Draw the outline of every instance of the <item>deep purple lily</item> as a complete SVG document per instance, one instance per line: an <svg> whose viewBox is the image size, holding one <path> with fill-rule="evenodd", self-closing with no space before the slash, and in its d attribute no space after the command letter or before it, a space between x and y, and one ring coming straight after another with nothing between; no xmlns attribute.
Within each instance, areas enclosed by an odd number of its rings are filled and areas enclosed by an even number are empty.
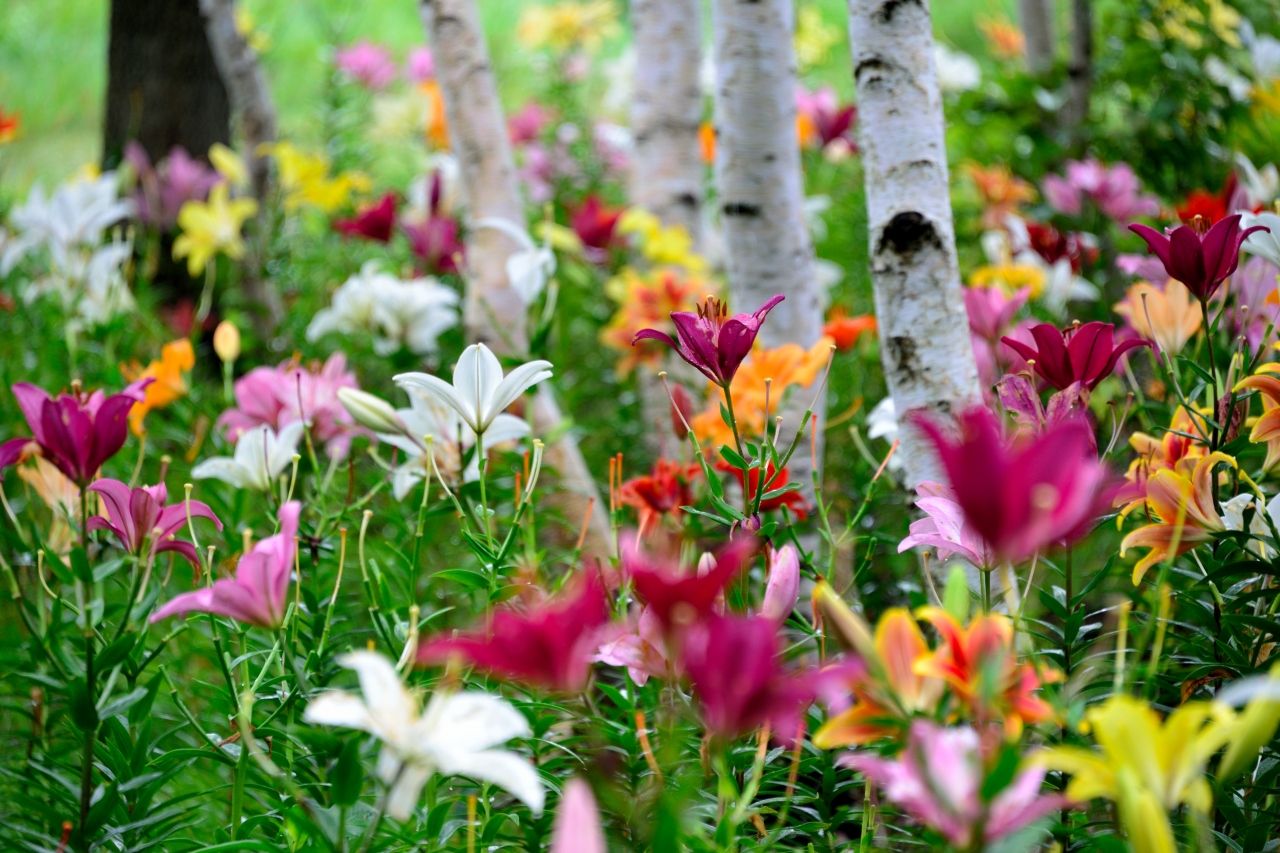
<svg viewBox="0 0 1280 853"><path fill-rule="evenodd" d="M133 488L115 479L102 479L92 484L88 489L101 495L108 517L94 516L88 520L88 530L108 530L116 537L125 551L150 563L159 552L174 551L198 568L197 552L191 543L171 538L187 521L188 507L191 516L211 519L220 532L223 526L210 507L198 500L165 506L168 496L165 484Z"/></svg>
<svg viewBox="0 0 1280 853"><path fill-rule="evenodd" d="M1136 338L1127 339L1116 346L1113 336L1114 325L1095 321L1061 330L1052 324L1038 324L1031 329L1031 334L1037 345L1037 349L1006 335L1002 340L1004 344L1014 350L1029 362L1034 361L1035 371L1053 387L1063 390L1078 382L1092 390L1112 372L1119 360L1128 350L1141 346L1151 346L1151 342Z"/></svg>
<svg viewBox="0 0 1280 853"><path fill-rule="evenodd" d="M697 312L671 312L671 318L677 330L677 340L656 329L642 329L633 337L633 343L643 339L658 340L670 347L682 358L718 385L725 387L729 385L741 363L750 352L764 320L773 307L785 299L781 293L767 300L755 313L728 316L726 303L714 297L708 297L705 302L697 306Z"/></svg>
<svg viewBox="0 0 1280 853"><path fill-rule="evenodd" d="M1241 216L1233 213L1209 227L1204 217L1194 216L1191 225L1180 226L1164 234L1149 226L1133 222L1128 228L1145 240L1151 253L1159 258L1169 276L1185 285L1200 302L1206 302L1238 266L1240 247L1247 237L1256 231L1270 231L1264 226L1257 225L1243 230L1239 227Z"/></svg>
<svg viewBox="0 0 1280 853"><path fill-rule="evenodd" d="M145 388L154 380L147 378L131 384L120 393L107 397L101 389L87 395L74 388L72 393L53 398L44 390L28 383L17 383L11 388L33 434L32 438L14 438L0 445L0 469L16 464L31 452L33 442L40 453L82 489L88 485L105 462L121 449L128 436L128 415L134 404L143 400Z"/></svg>
<svg viewBox="0 0 1280 853"><path fill-rule="evenodd" d="M278 533L259 542L238 562L235 578L220 579L210 587L177 596L162 607L149 620L155 622L173 615L196 611L226 616L251 625L269 629L277 628L282 624L286 610L289 583L294 567L300 503L292 500L279 510L280 529Z"/></svg>

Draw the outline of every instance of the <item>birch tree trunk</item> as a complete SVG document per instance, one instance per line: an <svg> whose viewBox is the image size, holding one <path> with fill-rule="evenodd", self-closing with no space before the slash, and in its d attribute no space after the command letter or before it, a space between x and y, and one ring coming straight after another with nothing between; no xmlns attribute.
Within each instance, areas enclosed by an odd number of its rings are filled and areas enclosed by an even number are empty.
<svg viewBox="0 0 1280 853"><path fill-rule="evenodd" d="M797 83L794 54L791 0L713 0L713 19L716 71L716 171L733 312L753 311L773 295L781 292L787 298L772 310L758 338L766 348L792 342L810 348L822 335L822 306L815 275L813 249L805 218L803 176L796 122L795 90ZM785 419L779 446L786 447L801 424L799 419L812 398L810 389L795 388L781 412ZM811 491L809 454L799 453L792 459L792 477Z"/></svg>
<svg viewBox="0 0 1280 853"><path fill-rule="evenodd" d="M1025 39L1026 58L1028 70L1033 74L1042 74L1051 69L1054 62L1055 47L1054 26L1054 7L1053 0L1019 0L1019 14L1021 26Z"/></svg>
<svg viewBox="0 0 1280 853"><path fill-rule="evenodd" d="M471 221L496 216L526 227L510 144L475 0L421 0L420 12L432 49L444 101L451 146L460 163L463 191ZM469 229L466 236L467 282L466 326L469 340L485 343L497 353L523 357L528 351L527 306L509 281L504 264L518 246L508 237L492 228ZM559 474L560 493L553 495L570 524L581 524L590 510L592 518L582 550L585 558L607 558L610 552L607 507L600 502L596 485L573 436L564 435L547 447L544 461ZM545 382L533 397L531 413L535 434L546 435L560 427L564 419L551 389Z"/></svg>
<svg viewBox="0 0 1280 853"><path fill-rule="evenodd" d="M909 487L938 476L937 463L919 432L909 426L909 417L920 412L947 415L982 399L966 318L956 254L944 134L944 120L936 72L929 0L849 0L850 32L859 115L858 125L866 186L871 266L884 371L901 426L899 454L905 461Z"/></svg>
<svg viewBox="0 0 1280 853"><path fill-rule="evenodd" d="M1088 118L1093 68L1093 21L1091 0L1072 0L1072 25L1070 59L1068 67L1069 96L1067 107L1067 122L1079 140L1079 129Z"/></svg>

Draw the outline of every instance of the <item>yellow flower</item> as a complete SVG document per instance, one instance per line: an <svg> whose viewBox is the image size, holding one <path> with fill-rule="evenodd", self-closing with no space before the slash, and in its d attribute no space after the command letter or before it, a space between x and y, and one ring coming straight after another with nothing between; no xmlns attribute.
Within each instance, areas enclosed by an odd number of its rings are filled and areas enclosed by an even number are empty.
<svg viewBox="0 0 1280 853"><path fill-rule="evenodd" d="M175 259L187 257L189 273L194 277L202 273L211 259L220 252L235 260L242 257L245 249L240 231L245 220L257 212L257 204L253 199L243 198L229 200L226 183L218 183L210 192L207 202L186 201L180 211L176 222L183 232L174 242L173 255Z"/></svg>
<svg viewBox="0 0 1280 853"><path fill-rule="evenodd" d="M617 228L621 233L638 235L642 255L654 265L673 265L683 267L691 273L698 274L705 272L708 266L706 260L694 251L692 239L683 226L676 224L664 226L656 216L640 208L630 208L619 220Z"/></svg>
<svg viewBox="0 0 1280 853"><path fill-rule="evenodd" d="M271 153L277 162L286 210L293 211L305 206L312 206L326 214L330 214L347 204L353 192L365 192L372 186L367 176L357 172L329 176L329 160L321 154L306 152L287 142L271 145Z"/></svg>
<svg viewBox="0 0 1280 853"><path fill-rule="evenodd" d="M1251 91L1251 97L1256 110L1273 115L1280 115L1280 77L1265 83L1257 83Z"/></svg>
<svg viewBox="0 0 1280 853"><path fill-rule="evenodd" d="M152 361L145 369L139 370L136 363L131 367L122 365L121 370L127 381L132 382L146 377L154 380L146 389L144 399L133 406L129 414L130 429L134 434L140 436L144 434L143 420L149 411L167 406L186 395L188 391L185 374L193 369L195 361L193 348L189 340L184 338L165 344L162 348L161 359Z"/></svg>
<svg viewBox="0 0 1280 853"><path fill-rule="evenodd" d="M1073 800L1109 799L1117 804L1120 819L1136 853L1172 853L1176 850L1167 812L1185 805L1204 816L1212 808L1212 790L1204 774L1205 764L1235 733L1238 718L1228 706L1215 702L1188 702L1176 709L1164 721L1148 702L1126 695L1116 695L1086 713L1086 719L1099 749L1057 745L1032 757L1038 765L1072 774L1066 793Z"/></svg>
<svg viewBox="0 0 1280 853"><path fill-rule="evenodd" d="M1164 351L1176 356L1201 327L1203 316L1201 306L1192 298L1188 289L1180 282L1170 279L1162 291L1146 281L1136 283L1128 289L1125 299L1115 305L1114 311L1124 317L1138 334L1149 340L1154 339Z"/></svg>
<svg viewBox="0 0 1280 853"><path fill-rule="evenodd" d="M605 345L624 354L616 368L619 376L627 376L637 365L644 364L655 367L661 364L667 348L646 342L632 346L634 335L643 328L654 328L673 334L674 328L669 316L672 312L693 310L697 300L714 291L713 283L671 267L662 268L642 274L629 267L606 283L606 293L619 307L609 322L600 332L600 340Z"/></svg>
<svg viewBox="0 0 1280 853"><path fill-rule="evenodd" d="M221 143L214 143L210 148L208 154L210 161L218 173L233 186L242 187L248 184L248 172L243 159L233 150Z"/></svg>
<svg viewBox="0 0 1280 853"><path fill-rule="evenodd" d="M1043 269L1034 265L1009 262L981 266L971 274L970 285L974 287L1000 287L1006 294L1010 295L1025 287L1030 289L1032 299L1037 298L1044 289L1046 277Z"/></svg>
<svg viewBox="0 0 1280 853"><path fill-rule="evenodd" d="M1208 21L1210 29L1224 42L1231 47L1241 47L1241 42L1238 32L1242 19L1240 12L1233 7L1220 0L1208 0Z"/></svg>
<svg viewBox="0 0 1280 853"><path fill-rule="evenodd" d="M522 45L531 49L547 49L558 54L580 49L591 53L598 49L605 39L619 31L616 11L610 0L588 0L581 2L564 0L550 5L529 5L522 14L517 27L517 37Z"/></svg>
<svg viewBox="0 0 1280 853"><path fill-rule="evenodd" d="M794 38L794 48L797 64L802 71L825 62L831 48L838 44L841 38L840 28L825 21L819 9L813 6L805 6L799 10Z"/></svg>

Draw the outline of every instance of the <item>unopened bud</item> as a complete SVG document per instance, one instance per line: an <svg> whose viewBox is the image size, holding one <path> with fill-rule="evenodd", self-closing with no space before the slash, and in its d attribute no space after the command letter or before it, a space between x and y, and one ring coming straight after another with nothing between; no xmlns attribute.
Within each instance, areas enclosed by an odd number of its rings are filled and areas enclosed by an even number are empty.
<svg viewBox="0 0 1280 853"><path fill-rule="evenodd" d="M233 362L239 357L241 350L241 340L238 328L228 320L223 320L216 328L213 334L213 348L220 359L225 363Z"/></svg>
<svg viewBox="0 0 1280 853"><path fill-rule="evenodd" d="M405 424L391 405L377 396L352 388L340 388L337 393L340 400L357 424L378 433L404 434L406 430Z"/></svg>

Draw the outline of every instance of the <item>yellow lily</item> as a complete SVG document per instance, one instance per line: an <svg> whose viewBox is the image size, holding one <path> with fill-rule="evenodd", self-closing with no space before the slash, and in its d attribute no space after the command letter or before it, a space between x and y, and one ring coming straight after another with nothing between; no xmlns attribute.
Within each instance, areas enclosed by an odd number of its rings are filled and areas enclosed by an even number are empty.
<svg viewBox="0 0 1280 853"><path fill-rule="evenodd" d="M1261 366L1256 373L1241 380L1235 387L1234 391L1251 390L1258 391L1262 401L1263 413L1257 420L1252 429L1249 438L1253 443L1267 442L1267 449L1263 470L1272 470L1280 461L1280 377L1272 375L1280 370L1280 363L1269 363Z"/></svg>
<svg viewBox="0 0 1280 853"><path fill-rule="evenodd" d="M200 275L214 256L220 253L237 260L243 256L245 248L240 232L245 220L257 212L257 202L248 198L229 199L227 185L219 182L210 192L207 202L191 201L184 203L176 220L182 232L174 242L173 255L175 259L187 258L189 274L194 277Z"/></svg>
<svg viewBox="0 0 1280 853"><path fill-rule="evenodd" d="M1232 737L1237 727L1237 717L1227 705L1215 702L1189 702L1179 707L1163 720L1148 702L1126 695L1116 695L1085 714L1098 749L1059 745L1037 753L1031 760L1044 767L1073 774L1066 796L1081 803L1098 797L1116 802L1122 824L1136 853L1173 853L1176 849L1167 813L1183 804L1204 816L1212 808L1212 790L1204 774L1206 762Z"/></svg>
<svg viewBox="0 0 1280 853"><path fill-rule="evenodd" d="M366 192L371 185L368 177L361 173L344 173L329 177L329 160L322 155L304 151L286 141L270 146L269 152L276 160L280 177L280 182L285 194L284 202L286 210L293 211L305 206L311 206L328 215L346 204L354 192Z"/></svg>
<svg viewBox="0 0 1280 853"><path fill-rule="evenodd" d="M639 238L641 252L647 260L656 265L677 265L694 274L705 272L708 266L707 261L694 251L692 238L682 225L663 226L655 215L640 208L631 208L619 219L617 227L621 233L636 234Z"/></svg>
<svg viewBox="0 0 1280 853"><path fill-rule="evenodd" d="M1130 286L1126 293L1126 298L1114 306L1115 312L1126 318L1135 331L1144 338L1157 341L1161 349L1176 356L1201 327L1203 316L1202 308L1192 297L1187 287L1170 278L1163 291L1148 282L1142 281Z"/></svg>

